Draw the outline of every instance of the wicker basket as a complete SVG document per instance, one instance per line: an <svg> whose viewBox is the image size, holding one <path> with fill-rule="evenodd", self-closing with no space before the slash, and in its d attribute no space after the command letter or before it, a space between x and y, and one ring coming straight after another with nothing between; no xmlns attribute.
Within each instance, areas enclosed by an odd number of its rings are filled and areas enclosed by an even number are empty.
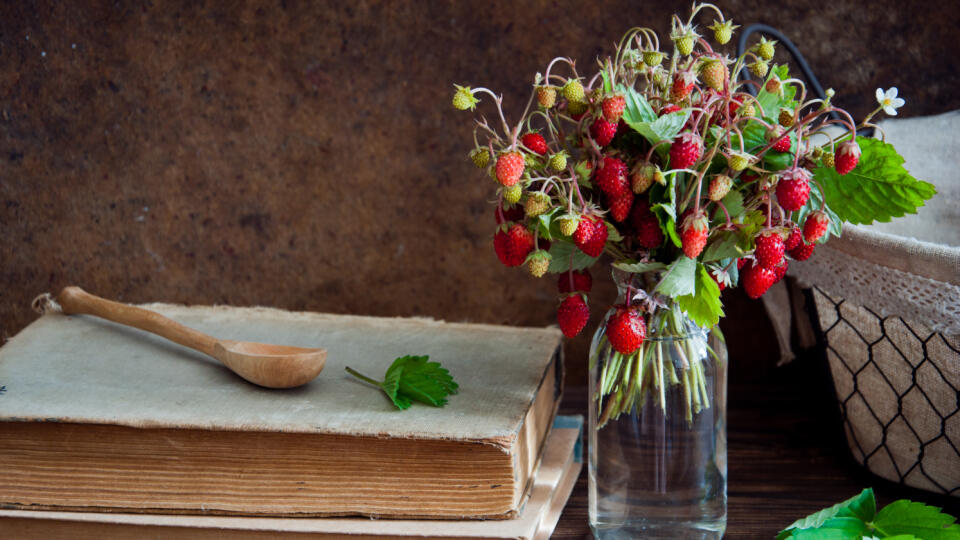
<svg viewBox="0 0 960 540"><path fill-rule="evenodd" d="M812 287L820 326L826 340L827 354L850 448L855 459L882 478L939 493L960 496L960 246L960 156L955 138L937 135L960 132L960 113L950 113L936 117L885 122L886 138L898 148L914 175L936 184L939 193L917 216L871 227L844 227L844 236L818 248L810 261L791 265L791 272L801 283Z"/></svg>

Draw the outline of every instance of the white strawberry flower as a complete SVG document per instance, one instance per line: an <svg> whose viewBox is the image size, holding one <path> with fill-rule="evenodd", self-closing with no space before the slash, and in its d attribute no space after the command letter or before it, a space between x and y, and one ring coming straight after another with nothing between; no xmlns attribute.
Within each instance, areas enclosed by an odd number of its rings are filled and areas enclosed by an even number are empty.
<svg viewBox="0 0 960 540"><path fill-rule="evenodd" d="M898 93L897 87L892 87L885 91L881 88L876 88L876 98L881 107L888 115L894 116L898 115L896 109L904 105L905 101L902 99L897 97Z"/></svg>

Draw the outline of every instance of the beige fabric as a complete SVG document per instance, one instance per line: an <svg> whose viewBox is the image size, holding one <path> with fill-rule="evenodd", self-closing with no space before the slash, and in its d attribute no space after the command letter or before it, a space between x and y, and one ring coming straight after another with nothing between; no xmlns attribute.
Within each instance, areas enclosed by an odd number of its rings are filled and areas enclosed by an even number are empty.
<svg viewBox="0 0 960 540"><path fill-rule="evenodd" d="M291 312L261 308L191 307L156 304L146 306L182 323L221 338L328 349L327 365L318 378L300 389L270 390L247 383L212 359L152 335L91 317L46 314L0 348L0 382L7 390L0 398L0 421L51 419L62 422L98 423L142 427L183 427L204 429L293 432L467 440L515 438L561 338L559 330L446 323L422 319L397 319ZM417 404L405 411L397 411L382 392L345 374L346 365L379 379L393 359L404 354L426 354L449 369L462 388L443 409Z"/></svg>

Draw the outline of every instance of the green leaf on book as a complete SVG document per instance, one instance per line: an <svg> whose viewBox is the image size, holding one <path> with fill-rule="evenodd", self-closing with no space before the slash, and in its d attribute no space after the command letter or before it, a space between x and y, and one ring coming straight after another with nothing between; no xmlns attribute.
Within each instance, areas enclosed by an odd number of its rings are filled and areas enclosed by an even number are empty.
<svg viewBox="0 0 960 540"><path fill-rule="evenodd" d="M704 265L697 263L695 270L695 281L693 293L677 297L676 300L680 308L698 325L704 328L709 328L715 326L724 314L720 297L721 290ZM681 259L692 260L682 256Z"/></svg>
<svg viewBox="0 0 960 540"><path fill-rule="evenodd" d="M939 508L907 500L898 500L886 506L876 515L876 519L870 524L886 535L912 535L925 540L957 540L960 536L960 526L955 523L955 518L941 512Z"/></svg>
<svg viewBox="0 0 960 540"><path fill-rule="evenodd" d="M890 144L872 138L856 137L862 152L858 166L846 175L840 175L832 168L821 167L814 170L815 179L822 185L827 204L842 220L857 224L868 224L875 221L888 222L891 218L913 213L937 192L932 184L913 178L902 165L904 160Z"/></svg>
<svg viewBox="0 0 960 540"><path fill-rule="evenodd" d="M363 375L347 366L346 371L356 377L381 388L398 409L407 409L415 401L438 407L446 404L448 395L457 393L458 385L446 369L437 362L429 362L429 356L411 356L407 355L396 359L387 370L383 381L379 382Z"/></svg>

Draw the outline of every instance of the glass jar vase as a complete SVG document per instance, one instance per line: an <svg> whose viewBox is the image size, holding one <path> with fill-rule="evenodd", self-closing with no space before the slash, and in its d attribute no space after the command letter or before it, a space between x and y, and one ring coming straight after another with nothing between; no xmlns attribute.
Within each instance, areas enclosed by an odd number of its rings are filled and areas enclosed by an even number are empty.
<svg viewBox="0 0 960 540"><path fill-rule="evenodd" d="M614 276L621 293L617 305L645 303L647 335L639 349L626 356L613 349L606 337L606 324L615 309L610 309L594 336L590 350L589 441L589 516L591 529L598 540L633 538L721 539L726 527L726 482L727 468L726 419L727 351L718 330L704 330L692 322L676 304L648 296L638 284L646 282L641 275Z"/></svg>

